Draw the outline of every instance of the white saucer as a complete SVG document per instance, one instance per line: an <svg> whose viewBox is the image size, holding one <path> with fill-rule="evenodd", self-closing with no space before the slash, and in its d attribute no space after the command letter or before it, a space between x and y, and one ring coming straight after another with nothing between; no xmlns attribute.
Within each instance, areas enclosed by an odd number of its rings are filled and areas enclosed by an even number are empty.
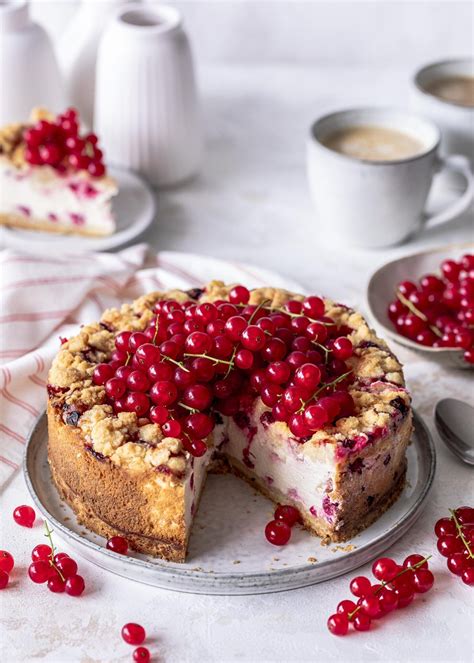
<svg viewBox="0 0 474 663"><path fill-rule="evenodd" d="M117 230L113 235L97 238L72 235L65 235L4 227L0 227L0 245L9 248L14 248L30 250L37 252L78 251L102 251L116 248L136 238L153 222L155 214L155 201L153 193L146 182L136 174L128 171L111 167L108 171L112 177L117 180L119 191L117 195L113 200L113 209L116 220Z"/></svg>
<svg viewBox="0 0 474 663"><path fill-rule="evenodd" d="M26 483L36 506L52 526L57 536L65 540L81 555L96 565L121 576L161 588L190 593L235 595L275 592L307 586L344 574L375 558L402 536L413 524L419 516L429 494L435 471L435 450L429 431L419 417L415 415L412 442L407 451L408 468L406 485L399 498L376 522L349 542L339 545L322 546L320 540L299 528L295 528L290 543L283 547L274 547L265 540L263 529L271 518L274 507L271 502L253 490L244 482L231 475L209 475L194 525L186 564L177 564L134 553L124 557L106 549L105 540L78 523L73 512L60 498L52 483L47 457L47 434L46 415L41 415L27 442L24 467Z"/></svg>

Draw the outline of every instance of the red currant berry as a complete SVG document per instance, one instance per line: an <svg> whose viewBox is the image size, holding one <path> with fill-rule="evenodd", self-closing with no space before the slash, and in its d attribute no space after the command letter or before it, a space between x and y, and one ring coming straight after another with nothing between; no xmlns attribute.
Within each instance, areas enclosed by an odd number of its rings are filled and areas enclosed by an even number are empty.
<svg viewBox="0 0 474 663"><path fill-rule="evenodd" d="M462 525L474 524L474 507L463 506L456 509L455 513L458 520Z"/></svg>
<svg viewBox="0 0 474 663"><path fill-rule="evenodd" d="M242 333L240 339L244 347L254 352L262 350L266 343L266 339L265 332L256 325L249 325Z"/></svg>
<svg viewBox="0 0 474 663"><path fill-rule="evenodd" d="M370 595L372 586L370 581L367 577L363 576L357 576L351 581L350 586L350 590L353 595L362 598L366 596Z"/></svg>
<svg viewBox="0 0 474 663"><path fill-rule="evenodd" d="M133 391L141 392L145 392L149 389L150 383L149 379L146 374L141 371L137 370L131 370L126 379L128 388Z"/></svg>
<svg viewBox="0 0 474 663"><path fill-rule="evenodd" d="M434 577L431 571L427 569L421 568L414 571L413 574L413 584L416 592L420 593L424 593L430 590L434 583ZM449 566L449 559L448 564Z"/></svg>
<svg viewBox="0 0 474 663"><path fill-rule="evenodd" d="M309 363L305 363L296 370L294 377L295 384L297 384L310 391L314 391L321 381L321 371L316 365Z"/></svg>
<svg viewBox="0 0 474 663"><path fill-rule="evenodd" d="M93 372L93 376L92 377L94 384L99 385L103 385L108 380L114 376L114 370L110 364L103 363L96 366Z"/></svg>
<svg viewBox="0 0 474 663"><path fill-rule="evenodd" d="M145 415L148 411L150 407L150 403L149 399L147 395L141 392L129 392L126 397L125 402L125 407L126 411L131 412L136 412L137 417L141 417Z"/></svg>
<svg viewBox="0 0 474 663"><path fill-rule="evenodd" d="M16 523L20 525L25 527L32 528L36 517L35 510L31 507L26 505L22 505L15 508L13 513L13 517Z"/></svg>
<svg viewBox="0 0 474 663"><path fill-rule="evenodd" d="M162 425L162 430L163 434L167 437L175 438L179 438L182 432L182 428L181 424L178 420L174 419L170 419Z"/></svg>
<svg viewBox="0 0 474 663"><path fill-rule="evenodd" d="M64 578L68 578L76 575L78 568L77 564L72 558L68 557L64 557L56 562L56 566L64 577Z"/></svg>
<svg viewBox="0 0 474 663"><path fill-rule="evenodd" d="M146 635L145 629L141 625L134 623L126 623L122 628L121 633L123 640L129 644L134 645L140 645L144 642Z"/></svg>
<svg viewBox="0 0 474 663"><path fill-rule="evenodd" d="M79 575L74 575L67 578L65 585L65 590L68 595L75 596L79 596L84 592L85 586L84 579Z"/></svg>
<svg viewBox="0 0 474 663"><path fill-rule="evenodd" d="M335 339L332 345L332 352L335 357L340 360L344 361L352 356L353 351L353 347L352 343L348 338L344 337L340 337Z"/></svg>
<svg viewBox="0 0 474 663"><path fill-rule="evenodd" d="M128 351L135 353L139 347L145 344L148 344L149 340L145 334L141 332L135 332L130 335L128 345Z"/></svg>
<svg viewBox="0 0 474 663"><path fill-rule="evenodd" d="M378 579L386 582L390 582L397 574L398 570L398 566L394 560L390 558L381 558L375 562L372 567L372 572L374 576Z"/></svg>
<svg viewBox="0 0 474 663"><path fill-rule="evenodd" d="M474 585L474 567L469 567L465 569L464 570L461 577L463 582L467 585L471 585L470 586Z"/></svg>
<svg viewBox="0 0 474 663"><path fill-rule="evenodd" d="M28 574L31 580L36 583L45 583L49 579L51 572L51 567L49 563L43 560L39 560L31 563L28 569Z"/></svg>
<svg viewBox="0 0 474 663"><path fill-rule="evenodd" d="M346 614L346 615L351 622L351 618L349 617L350 613L354 612L355 609L356 611L356 605L353 601L349 600L343 600L338 604L337 609L337 613L340 614Z"/></svg>
<svg viewBox="0 0 474 663"><path fill-rule="evenodd" d="M106 548L110 550L119 554L126 555L128 551L128 543L127 539L121 536L116 535L107 540Z"/></svg>
<svg viewBox="0 0 474 663"><path fill-rule="evenodd" d="M184 404L196 410L204 410L209 407L212 401L212 391L205 385L200 384L190 385L184 392L182 399Z"/></svg>
<svg viewBox="0 0 474 663"><path fill-rule="evenodd" d="M9 552L4 550L0 550L0 570L8 574L10 573L14 566L14 558Z"/></svg>
<svg viewBox="0 0 474 663"><path fill-rule="evenodd" d="M169 416L169 411L166 407L159 405L154 406L150 409L149 416L150 420L154 423L160 425L160 426L168 420Z"/></svg>
<svg viewBox="0 0 474 663"><path fill-rule="evenodd" d="M402 585L394 588L394 592L397 598L398 602L397 608L403 608L410 604L413 600L414 596L414 591L410 585Z"/></svg>
<svg viewBox="0 0 474 663"><path fill-rule="evenodd" d="M355 616L353 621L354 627L357 631L368 631L371 626L371 620L370 616L366 613L362 612L358 612Z"/></svg>
<svg viewBox="0 0 474 663"><path fill-rule="evenodd" d="M278 546L282 546L288 543L290 539L291 535L291 527L285 522L281 520L272 520L266 525L265 530L265 535L267 540L272 544Z"/></svg>
<svg viewBox="0 0 474 663"><path fill-rule="evenodd" d="M65 580L62 580L60 576L56 572L56 574L52 576L48 579L47 584L49 590L54 593L61 593L65 591Z"/></svg>
<svg viewBox="0 0 474 663"><path fill-rule="evenodd" d="M466 566L466 558L463 552L454 553L448 557L447 562L448 569L455 575L462 575L463 570Z"/></svg>
<svg viewBox="0 0 474 663"><path fill-rule="evenodd" d="M150 659L150 654L149 650L145 647L139 647L134 650L133 655L133 659L135 663L149 663Z"/></svg>
<svg viewBox="0 0 474 663"><path fill-rule="evenodd" d="M178 391L175 384L170 381L165 380L156 382L153 385L150 391L150 398L156 405L167 406L175 402L178 396Z"/></svg>
<svg viewBox="0 0 474 663"><path fill-rule="evenodd" d="M435 532L438 537L452 536L456 535L456 527L454 521L450 518L445 517L438 520L435 525Z"/></svg>
<svg viewBox="0 0 474 663"><path fill-rule="evenodd" d="M387 588L383 588L378 595L379 604L381 609L385 614L397 608L398 604L398 598L394 592Z"/></svg>
<svg viewBox="0 0 474 663"><path fill-rule="evenodd" d="M413 554L406 557L403 563L403 568L411 568L416 566L420 569L421 568L428 569L428 561L421 555L417 554Z"/></svg>
<svg viewBox="0 0 474 663"><path fill-rule="evenodd" d="M204 440L200 439L193 439L188 437L184 437L183 444L185 448L192 456L197 457L201 457L209 450Z"/></svg>
<svg viewBox="0 0 474 663"><path fill-rule="evenodd" d="M437 547L439 551L443 556L448 557L454 553L463 551L463 544L461 540L455 536L447 536L439 538L437 543Z"/></svg>
<svg viewBox="0 0 474 663"><path fill-rule="evenodd" d="M309 296L303 301L302 305L302 309L305 314L311 318L315 319L320 317L324 314L325 310L325 306L324 302L320 297L314 296Z"/></svg>
<svg viewBox="0 0 474 663"><path fill-rule="evenodd" d="M248 289L241 285L237 285L229 291L229 300L232 304L236 305L241 304L247 304L250 297L250 293Z"/></svg>
<svg viewBox="0 0 474 663"><path fill-rule="evenodd" d="M45 544L40 544L34 547L31 554L32 561L36 561L40 560L49 561L51 558L52 550L50 546Z"/></svg>
<svg viewBox="0 0 474 663"><path fill-rule="evenodd" d="M274 514L275 520L282 521L291 527L293 527L296 523L301 522L301 517L299 511L294 507L290 505L279 505L276 509Z"/></svg>
<svg viewBox="0 0 474 663"><path fill-rule="evenodd" d="M108 397L114 400L119 398L125 394L126 388L126 384L124 380L114 377L105 382L105 390Z"/></svg>
<svg viewBox="0 0 474 663"><path fill-rule="evenodd" d="M348 631L349 623L347 616L344 614L334 614L329 617L327 622L327 626L330 632L335 635L342 636L346 635Z"/></svg>
<svg viewBox="0 0 474 663"><path fill-rule="evenodd" d="M361 609L365 614L372 618L376 618L380 615L381 611L378 597L373 595L369 595L362 598L360 603Z"/></svg>

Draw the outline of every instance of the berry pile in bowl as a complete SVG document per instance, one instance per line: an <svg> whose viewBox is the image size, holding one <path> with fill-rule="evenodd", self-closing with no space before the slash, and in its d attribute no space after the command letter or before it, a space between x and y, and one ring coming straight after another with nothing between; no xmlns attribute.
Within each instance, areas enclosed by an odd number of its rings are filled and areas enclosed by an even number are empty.
<svg viewBox="0 0 474 663"><path fill-rule="evenodd" d="M446 248L405 257L387 264L375 272L369 283L367 297L371 315L384 329L386 333L400 343L434 358L446 365L461 368L472 368L474 364L474 247L461 246L453 249Z"/></svg>

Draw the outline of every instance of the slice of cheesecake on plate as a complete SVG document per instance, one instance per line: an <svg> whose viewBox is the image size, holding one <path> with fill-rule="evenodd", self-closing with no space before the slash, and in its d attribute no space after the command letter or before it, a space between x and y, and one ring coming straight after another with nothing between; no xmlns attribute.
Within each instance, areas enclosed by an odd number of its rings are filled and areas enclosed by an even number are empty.
<svg viewBox="0 0 474 663"><path fill-rule="evenodd" d="M95 236L111 235L115 230L115 223L112 211L111 200L117 192L116 182L107 175L102 152L99 148L97 135L80 133L78 116L74 109L68 109L64 114L56 116L42 109L32 111L31 122L12 124L0 128L0 225L49 232Z"/></svg>

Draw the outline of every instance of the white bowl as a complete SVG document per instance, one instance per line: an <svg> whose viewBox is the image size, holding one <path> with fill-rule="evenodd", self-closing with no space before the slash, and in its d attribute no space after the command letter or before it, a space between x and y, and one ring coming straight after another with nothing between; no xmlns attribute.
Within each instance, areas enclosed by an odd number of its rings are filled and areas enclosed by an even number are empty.
<svg viewBox="0 0 474 663"><path fill-rule="evenodd" d="M451 259L458 260L463 254L474 251L474 243L468 242L464 244L450 245L411 255L389 262L378 269L371 277L368 284L366 297L368 310L373 320L381 327L388 336L404 346L422 353L428 358L435 359L447 367L453 367L465 369L473 368L473 365L463 361L463 350L427 347L408 339L397 332L388 317L387 308L390 302L394 299L397 284L403 280L411 280L417 282L420 277L428 273L439 273L440 263L445 259Z"/></svg>

